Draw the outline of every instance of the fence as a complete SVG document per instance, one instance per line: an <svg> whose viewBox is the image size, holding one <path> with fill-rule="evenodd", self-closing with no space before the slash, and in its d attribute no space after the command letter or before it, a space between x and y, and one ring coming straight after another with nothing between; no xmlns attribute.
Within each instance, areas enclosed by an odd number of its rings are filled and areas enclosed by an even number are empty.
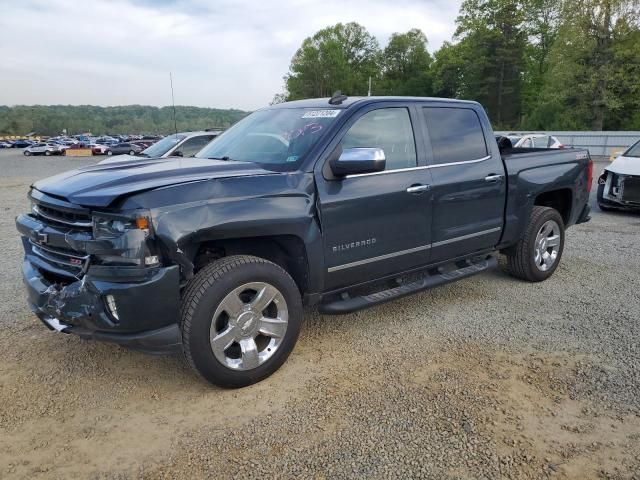
<svg viewBox="0 0 640 480"><path fill-rule="evenodd" d="M517 131L505 131L496 133L502 135L546 134L556 136L566 147L587 148L592 156L610 156L615 153L620 153L625 150L631 145L640 139L640 131L535 131L519 132Z"/></svg>

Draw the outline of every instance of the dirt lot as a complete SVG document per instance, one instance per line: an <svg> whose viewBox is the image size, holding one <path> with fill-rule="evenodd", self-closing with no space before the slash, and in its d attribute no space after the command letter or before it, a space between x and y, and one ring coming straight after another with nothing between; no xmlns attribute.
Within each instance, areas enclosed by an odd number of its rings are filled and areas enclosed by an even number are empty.
<svg viewBox="0 0 640 480"><path fill-rule="evenodd" d="M12 218L27 209L26 189L33 180L94 161L80 158L25 158L15 152L0 150L0 237L3 259L0 275L0 478L80 478L103 479L154 478L411 478L640 478L640 215L602 213L595 208L592 222L570 229L561 267L549 281L534 285L516 281L499 270L366 311L342 317L325 317L308 310L300 341L287 363L276 375L258 385L235 391L212 388L192 373L181 357L151 357L110 345L92 343L46 330L26 308L19 271L22 252Z"/></svg>

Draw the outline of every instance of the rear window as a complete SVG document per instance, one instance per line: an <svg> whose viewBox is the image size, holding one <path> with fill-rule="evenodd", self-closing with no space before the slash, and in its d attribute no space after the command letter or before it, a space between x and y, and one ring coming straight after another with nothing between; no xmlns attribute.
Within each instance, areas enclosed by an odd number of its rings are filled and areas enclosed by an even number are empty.
<svg viewBox="0 0 640 480"><path fill-rule="evenodd" d="M435 164L441 164L458 162L481 159L486 156L488 151L479 118L474 110L463 108L447 108L425 107L424 112L433 151Z"/></svg>

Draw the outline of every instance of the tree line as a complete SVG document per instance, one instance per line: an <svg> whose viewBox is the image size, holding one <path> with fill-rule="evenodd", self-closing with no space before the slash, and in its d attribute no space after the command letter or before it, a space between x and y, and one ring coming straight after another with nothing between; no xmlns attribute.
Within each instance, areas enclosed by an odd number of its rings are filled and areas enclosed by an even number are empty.
<svg viewBox="0 0 640 480"><path fill-rule="evenodd" d="M31 132L41 135L51 136L60 134L64 129L70 134L89 132L96 134L142 134L146 133L167 134L175 131L173 111L172 107L158 107L134 105L127 106L107 107L84 105L79 106L59 105L45 106L37 105L35 106L0 106L0 134L17 135L24 135ZM216 128L224 129L236 122L248 113L240 110L205 108L186 106L176 106L176 122L178 131L189 131Z"/></svg>
<svg viewBox="0 0 640 480"><path fill-rule="evenodd" d="M457 18L455 36L431 55L425 33L417 29L391 35L387 45L382 49L376 38L358 23L339 24L322 29L304 41L293 57L286 75L284 92L273 97L275 103L287 100L329 96L337 90L349 95L367 95L371 77L373 95L402 95L433 96L476 100L484 106L497 129L556 130L640 130L640 0L464 0Z"/></svg>

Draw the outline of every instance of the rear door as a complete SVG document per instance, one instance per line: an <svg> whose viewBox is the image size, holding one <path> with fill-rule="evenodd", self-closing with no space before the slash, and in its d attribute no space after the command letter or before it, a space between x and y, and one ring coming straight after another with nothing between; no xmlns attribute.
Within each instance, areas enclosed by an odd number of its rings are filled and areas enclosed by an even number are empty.
<svg viewBox="0 0 640 480"><path fill-rule="evenodd" d="M422 107L428 137L433 153L431 168L433 187L433 204L431 238L432 242L431 261L435 263L493 247L498 244L502 232L506 193L506 184L504 166L497 149L489 148L486 131L490 134L490 126L483 127L478 113L471 107L430 107Z"/></svg>
<svg viewBox="0 0 640 480"><path fill-rule="evenodd" d="M383 148L386 159L386 170L377 173L352 175L340 178L329 178L326 169L326 159L318 164L315 173L320 205L320 216L323 233L325 263L328 268L324 288L330 290L386 276L428 263L429 259L431 216L431 176L425 161L425 151L420 128L414 128L419 122L417 111L410 103L386 102L365 107L350 119L329 146L328 153L340 147L344 149L362 147Z"/></svg>

